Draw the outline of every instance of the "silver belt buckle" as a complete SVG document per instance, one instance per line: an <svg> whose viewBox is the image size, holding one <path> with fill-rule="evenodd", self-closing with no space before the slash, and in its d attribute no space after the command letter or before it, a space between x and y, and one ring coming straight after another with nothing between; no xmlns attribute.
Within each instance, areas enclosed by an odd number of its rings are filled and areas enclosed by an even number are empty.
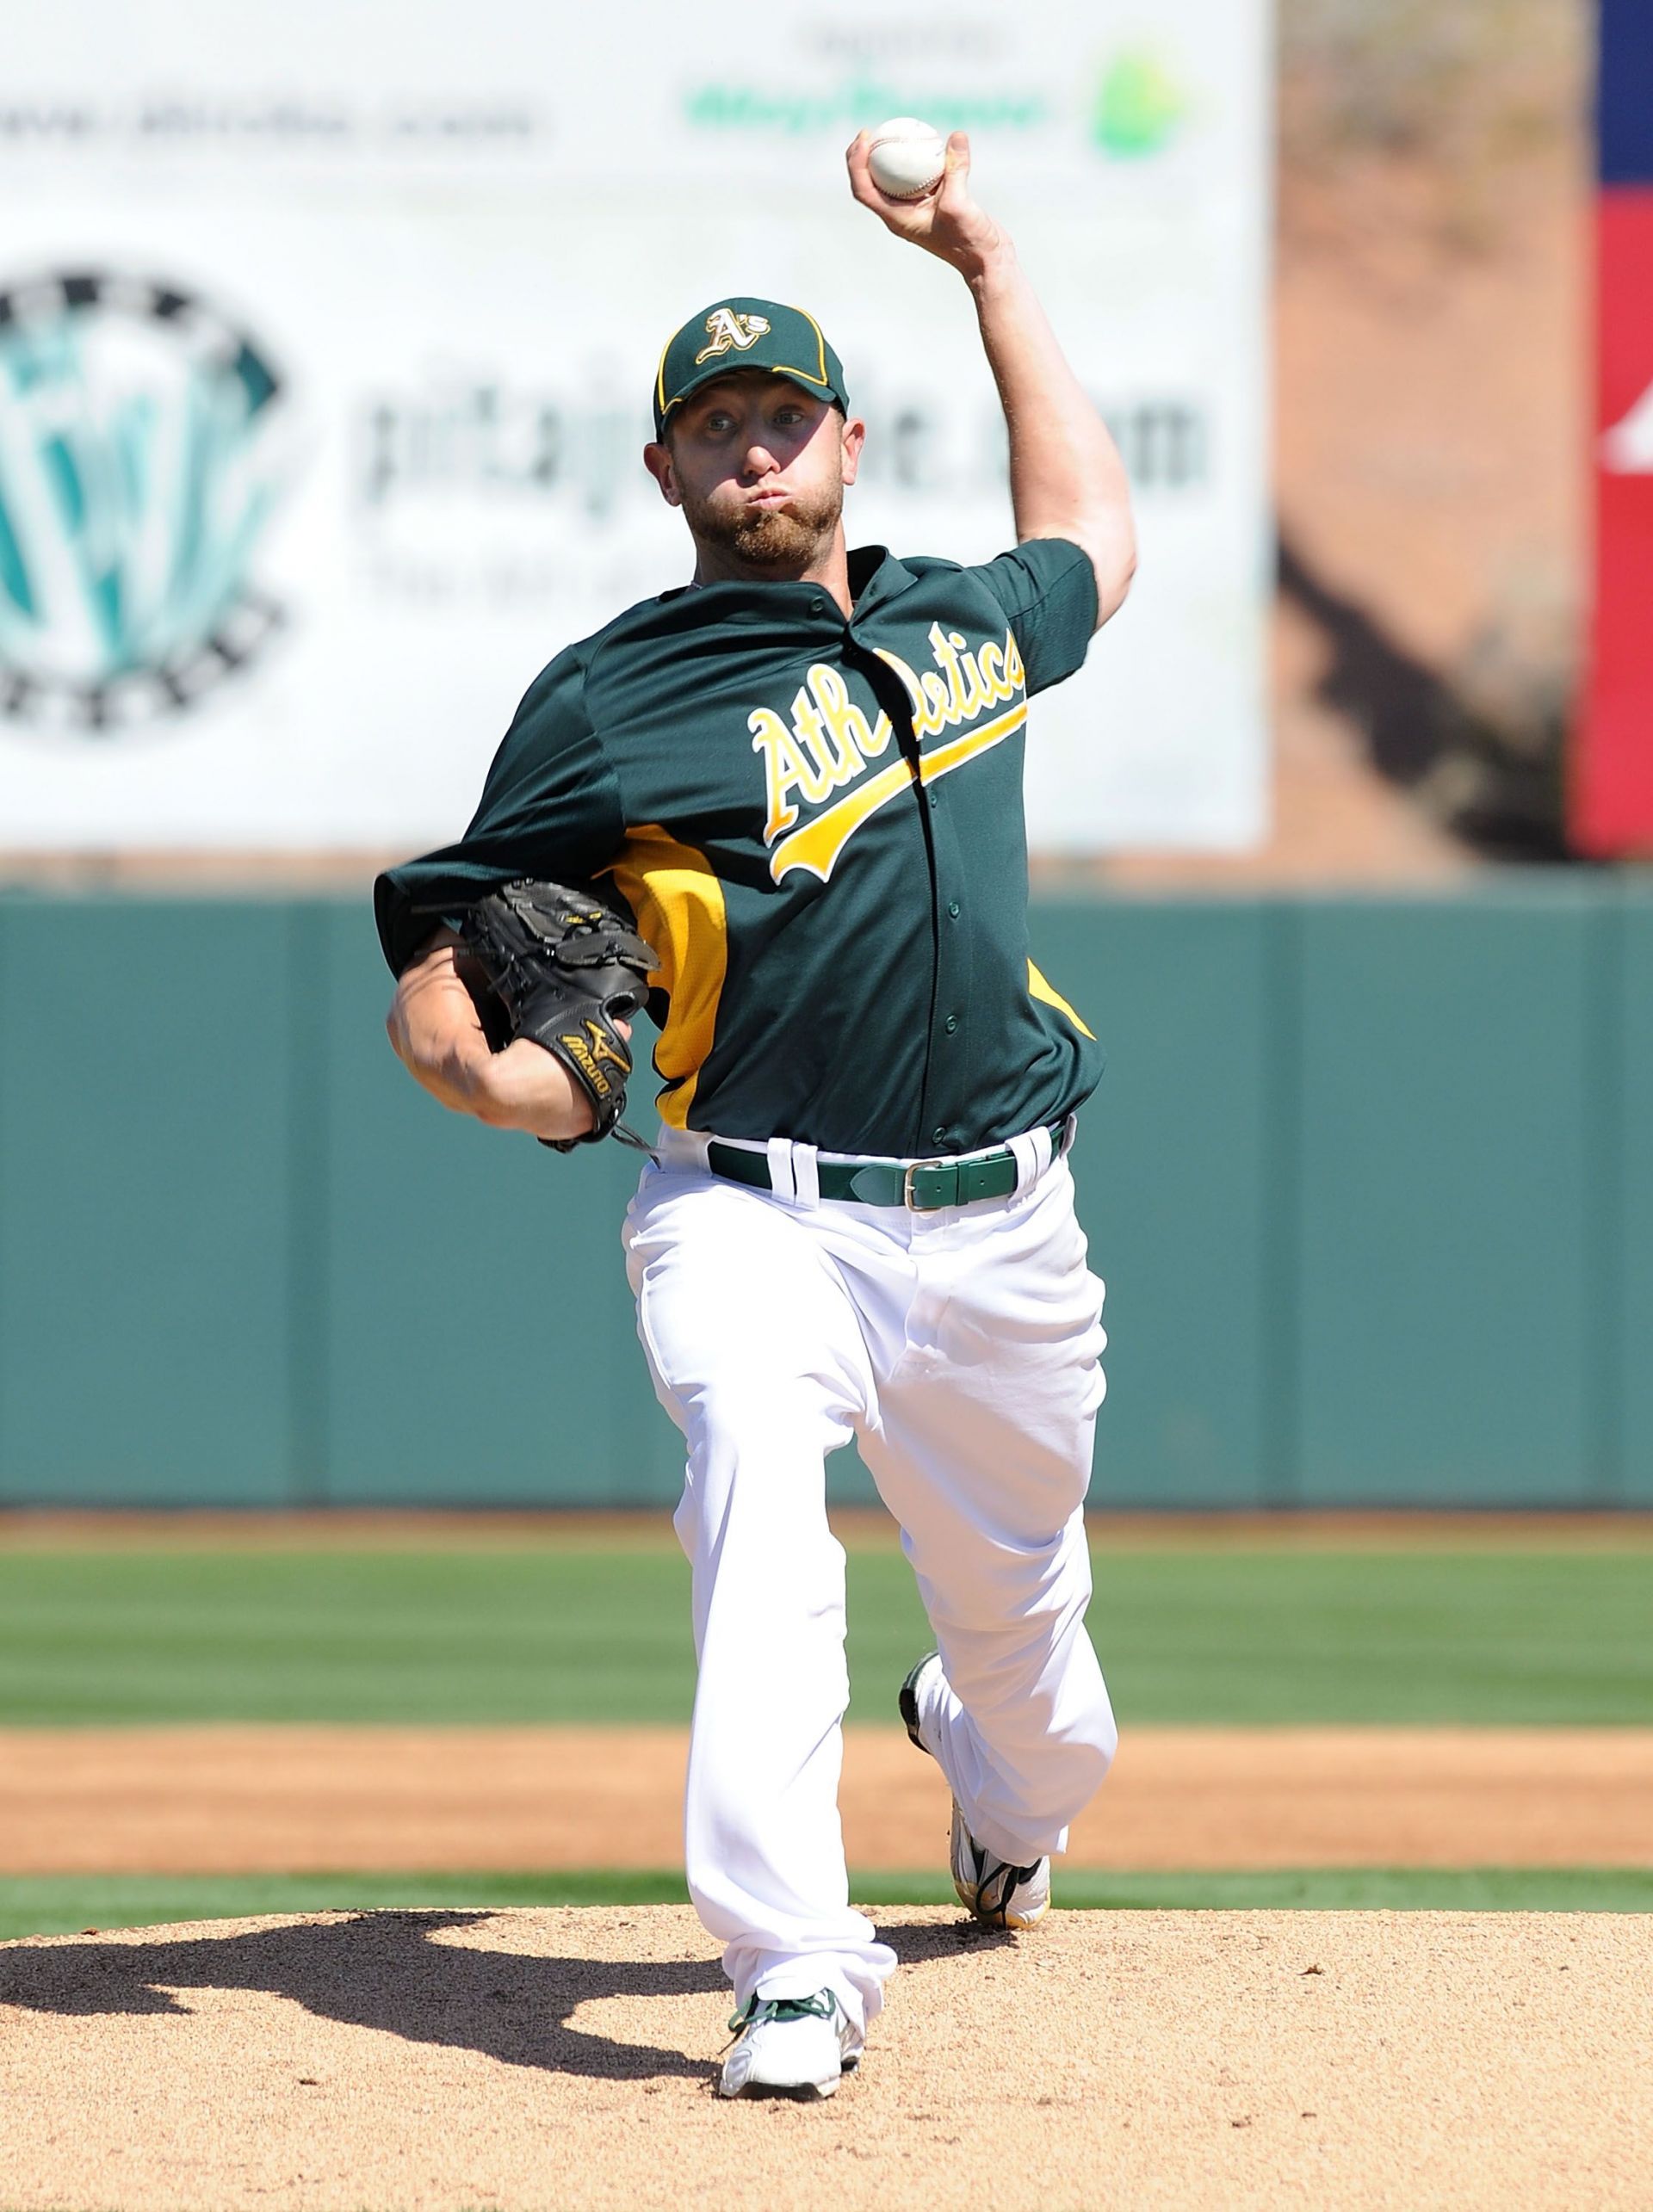
<svg viewBox="0 0 1653 2212"><path fill-rule="evenodd" d="M926 1208L918 1204L913 1194L913 1178L916 1173L932 1168L938 1168L950 1164L944 1157L939 1156L911 1162L904 1171L902 1185L902 1202L905 1208L910 1211L926 1210L942 1210L937 1208Z"/></svg>

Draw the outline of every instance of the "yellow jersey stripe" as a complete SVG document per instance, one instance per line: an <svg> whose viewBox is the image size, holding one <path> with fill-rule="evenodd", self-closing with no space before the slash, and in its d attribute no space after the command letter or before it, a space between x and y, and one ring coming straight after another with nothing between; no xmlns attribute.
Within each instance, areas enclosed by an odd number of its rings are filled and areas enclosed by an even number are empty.
<svg viewBox="0 0 1653 2212"><path fill-rule="evenodd" d="M1029 991L1033 998L1054 1007L1061 1012L1087 1037L1094 1040L1094 1033L1073 1007L1050 984L1030 958L1028 964Z"/></svg>
<svg viewBox="0 0 1653 2212"><path fill-rule="evenodd" d="M1024 701L980 729L971 728L921 758L921 780L928 785L983 751L997 745L1025 725L1028 711Z"/></svg>
<svg viewBox="0 0 1653 2212"><path fill-rule="evenodd" d="M911 763L904 758L878 772L777 844L769 862L772 880L777 883L790 868L802 867L827 882L845 846L864 822L906 788L913 781ZM1027 706L1023 702L978 729L970 729L920 759L920 777L928 785L1013 734L1025 723Z"/></svg>
<svg viewBox="0 0 1653 2212"><path fill-rule="evenodd" d="M712 1049L718 1006L727 969L727 924L724 890L703 851L677 841L659 825L628 829L620 854L606 870L635 915L639 932L659 955L659 965L648 981L669 995L668 1020L653 1052L653 1066L668 1084L658 1099L661 1120L672 1127L685 1128L700 1070Z"/></svg>
<svg viewBox="0 0 1653 2212"><path fill-rule="evenodd" d="M783 839L773 851L769 866L772 880L778 883L791 868L802 867L826 882L843 849L863 823L913 782L911 764L902 758L864 782L802 828Z"/></svg>

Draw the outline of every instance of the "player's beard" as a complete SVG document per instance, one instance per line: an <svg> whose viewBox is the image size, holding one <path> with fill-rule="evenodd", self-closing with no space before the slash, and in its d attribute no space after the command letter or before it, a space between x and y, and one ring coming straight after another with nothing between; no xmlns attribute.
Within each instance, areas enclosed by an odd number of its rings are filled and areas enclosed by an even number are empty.
<svg viewBox="0 0 1653 2212"><path fill-rule="evenodd" d="M693 536L757 571L801 572L831 548L842 514L844 487L840 482L793 494L787 507L741 508L732 513L684 493L684 511Z"/></svg>

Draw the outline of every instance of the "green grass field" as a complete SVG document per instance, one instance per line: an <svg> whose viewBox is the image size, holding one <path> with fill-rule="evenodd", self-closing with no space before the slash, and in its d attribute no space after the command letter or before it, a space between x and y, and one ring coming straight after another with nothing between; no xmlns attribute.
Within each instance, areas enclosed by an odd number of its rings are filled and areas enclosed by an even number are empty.
<svg viewBox="0 0 1653 2212"><path fill-rule="evenodd" d="M37 1550L0 1554L0 1724L51 1726L225 1720L407 1722L682 1721L692 1695L686 1568L658 1546L607 1551L536 1539L514 1550ZM1627 1725L1653 1723L1653 1551L1232 1549L1177 1543L1097 1554L1092 1627L1124 1722ZM0 1937L326 1908L682 1901L678 1874L0 1877ZM1260 1874L1063 1872L1059 1901L1072 1907L1653 1911L1653 1870L1490 1869L1466 1872L1382 1869ZM852 1718L891 1721L894 1687L927 1637L910 1572L893 1549L850 1553ZM856 1895L866 1904L951 1901L946 1880L934 1869L857 1875Z"/></svg>
<svg viewBox="0 0 1653 2212"><path fill-rule="evenodd" d="M63 1725L220 1719L452 1723L683 1721L692 1696L686 1568L664 1550L566 1550L543 1541L514 1552L42 1551L0 1554L0 1724ZM1653 1724L1653 1551L1273 1551L1172 1547L1098 1554L1091 1628L1124 1722L1584 1724ZM928 1637L909 1571L892 1549L850 1555L851 1717L892 1721L894 1688Z"/></svg>
<svg viewBox="0 0 1653 2212"><path fill-rule="evenodd" d="M0 1939L278 1913L375 1908L538 1906L686 1903L680 1873L597 1873L291 1875L0 1878ZM1067 1909L1235 1909L1653 1912L1653 1870L1340 1869L1299 1872L1141 1874L1062 1869L1055 1901ZM868 1907L955 1902L948 1880L933 1871L856 1874L851 1885L856 1902Z"/></svg>

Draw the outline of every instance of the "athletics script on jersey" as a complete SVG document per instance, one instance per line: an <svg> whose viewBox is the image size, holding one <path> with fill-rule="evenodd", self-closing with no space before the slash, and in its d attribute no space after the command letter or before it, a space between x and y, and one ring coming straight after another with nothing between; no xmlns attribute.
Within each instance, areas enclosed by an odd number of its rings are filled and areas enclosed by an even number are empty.
<svg viewBox="0 0 1653 2212"><path fill-rule="evenodd" d="M840 855L860 826L913 782L913 764L903 756L874 769L895 735L889 718L882 709L873 723L852 700L840 670L816 662L794 697L789 724L771 708L758 708L748 717L753 750L763 757L768 786L765 844L771 848L770 873L777 884L791 868L803 868L826 882ZM927 786L1011 737L1025 723L1025 674L1013 633L970 649L964 634L934 623L928 634L936 667L916 672L896 654L879 647L876 654L899 676L910 700L914 732L922 743L956 728L959 734L921 754L919 779ZM801 800L819 810L800 826ZM825 805L839 788L845 794Z"/></svg>

